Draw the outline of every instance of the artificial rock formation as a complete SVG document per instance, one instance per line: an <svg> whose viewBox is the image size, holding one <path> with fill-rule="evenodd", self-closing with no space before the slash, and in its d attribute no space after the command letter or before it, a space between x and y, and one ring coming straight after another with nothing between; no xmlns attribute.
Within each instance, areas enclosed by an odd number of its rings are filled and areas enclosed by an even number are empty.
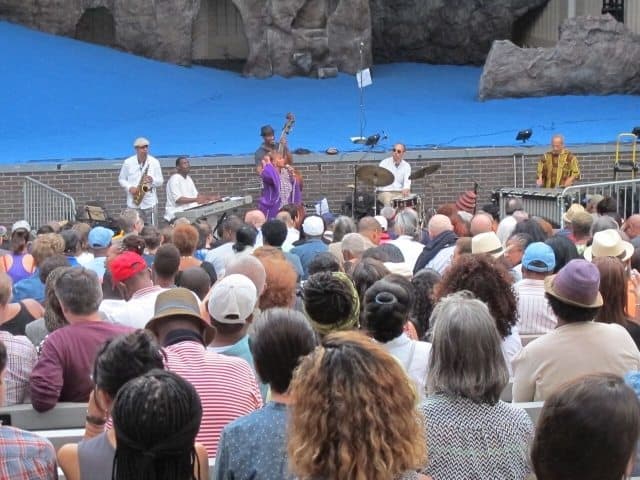
<svg viewBox="0 0 640 480"><path fill-rule="evenodd" d="M324 77L333 75L338 71L354 73L361 68L360 45L370 45L371 30L368 0L294 0L267 2L263 0L233 0L242 16L249 45L249 53L244 71L248 75L263 77L275 74L286 76L300 75ZM363 63L366 67L371 62L370 47L363 51Z"/></svg>
<svg viewBox="0 0 640 480"><path fill-rule="evenodd" d="M339 71L353 73L371 63L370 43L371 31L369 0L232 0L242 18L249 48L244 74L262 77L276 74L285 76L300 75L325 77L335 75ZM192 61L193 26L203 0L3 0L0 6L0 17L18 23L47 32L101 43L134 53L165 61L187 65ZM361 44L364 48L361 56Z"/></svg>
<svg viewBox="0 0 640 480"><path fill-rule="evenodd" d="M134 53L174 63L189 64L191 57L191 39L193 22L200 6L200 0L178 0L164 1L142 0L3 0L0 9L0 17L43 31L64 36L75 37L82 24L83 18L92 17L104 23L112 22L114 27L113 38L103 43Z"/></svg>
<svg viewBox="0 0 640 480"><path fill-rule="evenodd" d="M640 94L640 36L632 33L609 15L578 17L566 20L561 27L560 38L555 47L523 49L508 41L496 41L491 48L480 80L479 99L540 96L570 94Z"/></svg>
<svg viewBox="0 0 640 480"><path fill-rule="evenodd" d="M373 55L376 62L418 61L439 64L473 64L480 65L484 62L494 40L512 38L513 23L531 11L545 5L549 0L371 0L371 4Z"/></svg>

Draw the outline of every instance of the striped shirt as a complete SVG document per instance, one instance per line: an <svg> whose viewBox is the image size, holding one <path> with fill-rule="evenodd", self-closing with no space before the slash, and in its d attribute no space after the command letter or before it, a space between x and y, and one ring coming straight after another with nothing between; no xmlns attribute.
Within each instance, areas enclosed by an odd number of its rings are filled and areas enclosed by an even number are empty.
<svg viewBox="0 0 640 480"><path fill-rule="evenodd" d="M193 341L185 341L165 347L167 369L177 373L192 384L200 396L203 412L203 417L196 441L202 443L206 448L210 458L215 457L221 432L228 423L242 416L250 413L262 407L262 400L255 376L251 368L245 360L235 357L230 357L206 350L203 345Z"/></svg>
<svg viewBox="0 0 640 480"><path fill-rule="evenodd" d="M0 478L15 480L48 480L57 478L56 454L52 444L46 439L32 433L8 426L0 426Z"/></svg>
<svg viewBox="0 0 640 480"><path fill-rule="evenodd" d="M523 279L515 284L514 288L518 299L518 329L520 334L544 334L556 328L557 320L549 305L544 293L544 280L532 279Z"/></svg>
<svg viewBox="0 0 640 480"><path fill-rule="evenodd" d="M21 335L15 336L8 332L4 331L0 331L0 339L6 347L7 351L7 362L5 378L6 388L5 406L9 406L24 403L29 386L29 381L32 370L37 360L37 355L35 347L27 337Z"/></svg>

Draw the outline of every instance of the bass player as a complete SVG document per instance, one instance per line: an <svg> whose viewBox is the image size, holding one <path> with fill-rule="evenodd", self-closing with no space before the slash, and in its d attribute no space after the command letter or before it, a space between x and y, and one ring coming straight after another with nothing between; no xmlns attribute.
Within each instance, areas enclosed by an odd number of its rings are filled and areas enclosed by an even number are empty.
<svg viewBox="0 0 640 480"><path fill-rule="evenodd" d="M149 147L149 142L146 138L140 137L135 140L133 144L136 154L124 160L119 176L119 185L125 189L127 197L127 207L138 210L145 225L157 225L157 208L158 200L156 189L163 185L163 178L159 161L148 153Z"/></svg>

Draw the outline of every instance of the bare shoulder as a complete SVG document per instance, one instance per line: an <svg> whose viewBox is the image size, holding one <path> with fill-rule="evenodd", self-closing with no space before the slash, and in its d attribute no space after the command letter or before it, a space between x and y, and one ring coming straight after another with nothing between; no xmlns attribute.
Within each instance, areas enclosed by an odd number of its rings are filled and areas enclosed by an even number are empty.
<svg viewBox="0 0 640 480"><path fill-rule="evenodd" d="M67 480L79 480L80 478L78 452L78 444L65 444L58 450L57 455L58 464L63 471Z"/></svg>

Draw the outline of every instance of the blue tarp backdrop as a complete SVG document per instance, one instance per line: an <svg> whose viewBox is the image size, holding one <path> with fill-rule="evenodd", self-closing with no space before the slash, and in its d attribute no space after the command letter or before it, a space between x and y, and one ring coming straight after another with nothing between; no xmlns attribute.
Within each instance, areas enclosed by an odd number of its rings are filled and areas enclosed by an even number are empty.
<svg viewBox="0 0 640 480"><path fill-rule="evenodd" d="M154 61L105 48L39 32L0 21L3 73L0 78L3 114L0 118L0 163L9 164L31 161L94 158L120 158L132 154L132 140L139 135L149 137L153 155L223 155L252 153L260 142L259 127L270 122L278 133L288 112L294 112L297 120L289 141L292 147L321 151L333 146L344 152L361 149L348 139L360 134L360 95L354 76L342 75L328 80L271 78L263 80L243 77L236 73L200 67L187 68ZM390 137L379 146L387 149L394 141L403 141L411 148L436 148L516 145L516 131L531 127L534 132L530 145L546 145L552 133L564 133L568 144L615 142L616 136L640 124L640 96L571 96L483 101L475 100L481 68L411 64L376 65L372 70L373 85L364 89L365 136L384 132Z"/></svg>

